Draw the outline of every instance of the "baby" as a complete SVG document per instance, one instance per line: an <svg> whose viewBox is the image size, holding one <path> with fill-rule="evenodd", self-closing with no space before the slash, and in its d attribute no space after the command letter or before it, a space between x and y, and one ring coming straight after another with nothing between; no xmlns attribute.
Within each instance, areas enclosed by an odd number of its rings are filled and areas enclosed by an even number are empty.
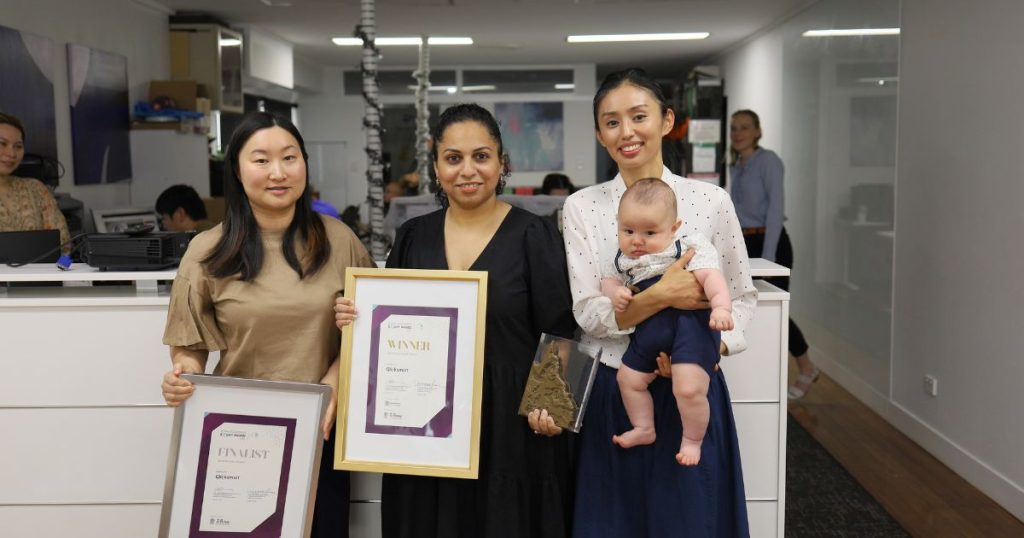
<svg viewBox="0 0 1024 538"><path fill-rule="evenodd" d="M685 268L692 271L708 297L712 309L691 311L669 308L662 310L636 326L616 377L625 407L633 429L613 437L613 442L624 448L654 443L653 399L647 389L656 376L656 359L661 351L671 356L673 389L683 425L681 448L675 459L682 465L696 465L700 460L701 446L709 420L708 388L712 372L719 359L721 331L732 330L731 301L725 280L719 268L719 255L708 239L699 235L675 237L683 222L677 215L676 195L669 185L657 178L644 178L633 184L622 197L618 211L618 232L619 250L614 260L614 274L609 267L602 281L602 293L610 298L616 311L624 311L632 299L634 290L641 291L658 281L669 266L677 261L687 249L694 248L695 254Z"/></svg>

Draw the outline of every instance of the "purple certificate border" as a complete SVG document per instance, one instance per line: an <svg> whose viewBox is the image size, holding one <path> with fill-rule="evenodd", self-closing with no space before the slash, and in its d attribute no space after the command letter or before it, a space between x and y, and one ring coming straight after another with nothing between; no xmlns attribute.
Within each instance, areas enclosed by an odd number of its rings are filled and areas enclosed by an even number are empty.
<svg viewBox="0 0 1024 538"><path fill-rule="evenodd" d="M453 409L458 308L401 306L389 305L375 305L371 321L372 325L367 401L367 410L365 432L393 435L448 438L453 432ZM424 426L419 428L379 425L374 422L375 413L380 335L380 328L383 321L393 315L446 317L450 319L445 406Z"/></svg>
<svg viewBox="0 0 1024 538"><path fill-rule="evenodd" d="M204 418L200 450L200 457L196 479L196 486L193 503L189 538L205 538L236 537L243 536L243 533L233 532L199 531L206 476L208 469L213 430L226 423L231 423L282 426L286 427L286 434L276 511L250 533L244 534L245 538L279 538L282 532L284 509L295 433L296 419L213 413L207 413Z"/></svg>

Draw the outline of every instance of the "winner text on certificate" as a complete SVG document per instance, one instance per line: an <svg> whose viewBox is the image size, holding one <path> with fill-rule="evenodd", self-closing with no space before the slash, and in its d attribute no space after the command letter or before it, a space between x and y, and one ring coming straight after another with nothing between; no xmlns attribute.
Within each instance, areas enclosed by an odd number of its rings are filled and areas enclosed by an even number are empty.
<svg viewBox="0 0 1024 538"><path fill-rule="evenodd" d="M455 370L456 336L458 313L457 308L421 307L386 305L378 305L373 308L369 385L367 400L366 433L429 437L448 437L452 434Z"/></svg>

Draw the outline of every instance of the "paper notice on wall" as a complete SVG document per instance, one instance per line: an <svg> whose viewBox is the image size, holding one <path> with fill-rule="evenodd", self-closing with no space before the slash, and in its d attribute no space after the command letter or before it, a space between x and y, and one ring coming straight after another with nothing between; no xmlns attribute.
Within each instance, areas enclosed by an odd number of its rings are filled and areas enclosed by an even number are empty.
<svg viewBox="0 0 1024 538"><path fill-rule="evenodd" d="M711 143L718 144L721 140L721 121L714 119L697 120L690 119L688 129L688 140L691 144L706 143Z"/></svg>
<svg viewBox="0 0 1024 538"><path fill-rule="evenodd" d="M704 145L694 144L692 154L692 163L691 168L694 173L716 172L716 150L717 146L713 144Z"/></svg>

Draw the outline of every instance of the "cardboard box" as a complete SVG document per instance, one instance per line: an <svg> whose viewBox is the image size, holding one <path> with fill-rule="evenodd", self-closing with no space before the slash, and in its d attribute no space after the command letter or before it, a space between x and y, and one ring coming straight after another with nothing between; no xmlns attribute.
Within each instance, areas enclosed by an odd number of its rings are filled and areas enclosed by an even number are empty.
<svg viewBox="0 0 1024 538"><path fill-rule="evenodd" d="M199 91L197 81L185 80L161 81L155 80L150 82L149 94L148 98L151 103L157 97L165 96L171 98L175 103L179 109L193 111L197 111L197 97L199 97Z"/></svg>
<svg viewBox="0 0 1024 538"><path fill-rule="evenodd" d="M226 210L225 205L225 201L223 197L208 197L206 198L202 198L203 203L207 213L207 220L212 226L220 223L223 221Z"/></svg>

